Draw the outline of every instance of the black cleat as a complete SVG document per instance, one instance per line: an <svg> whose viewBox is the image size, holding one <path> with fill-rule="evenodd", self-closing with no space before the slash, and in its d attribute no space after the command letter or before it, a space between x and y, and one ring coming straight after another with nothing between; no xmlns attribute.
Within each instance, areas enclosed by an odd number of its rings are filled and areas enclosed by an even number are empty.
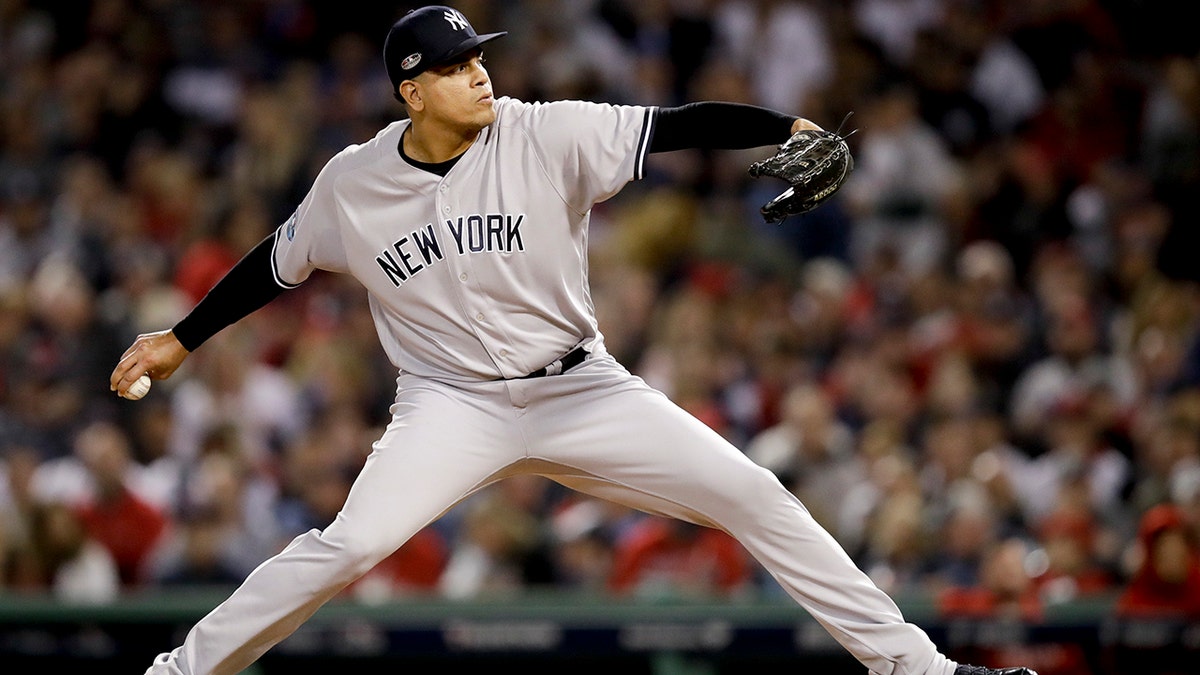
<svg viewBox="0 0 1200 675"><path fill-rule="evenodd" d="M1037 673L1031 669L1024 667L1013 667L996 669L979 666L965 665L959 664L956 669L955 675L1037 675Z"/></svg>

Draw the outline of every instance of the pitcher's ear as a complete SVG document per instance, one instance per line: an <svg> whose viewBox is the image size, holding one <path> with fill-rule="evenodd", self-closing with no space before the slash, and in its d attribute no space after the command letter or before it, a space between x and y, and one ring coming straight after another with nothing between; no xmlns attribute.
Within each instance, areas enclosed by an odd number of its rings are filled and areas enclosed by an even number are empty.
<svg viewBox="0 0 1200 675"><path fill-rule="evenodd" d="M397 99L409 107L418 110L422 109L423 103L419 88L416 83L411 80L406 80L399 85L394 95Z"/></svg>

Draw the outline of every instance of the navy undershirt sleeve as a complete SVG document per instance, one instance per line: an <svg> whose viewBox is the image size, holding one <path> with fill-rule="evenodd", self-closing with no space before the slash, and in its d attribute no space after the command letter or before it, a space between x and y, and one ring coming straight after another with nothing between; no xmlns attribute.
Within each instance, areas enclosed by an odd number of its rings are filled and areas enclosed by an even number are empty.
<svg viewBox="0 0 1200 675"><path fill-rule="evenodd" d="M724 102L708 101L658 109L648 152L655 153L686 149L742 149L781 144L791 136L791 127L798 117L752 105Z"/></svg>
<svg viewBox="0 0 1200 675"><path fill-rule="evenodd" d="M286 290L275 281L271 261L274 238L274 234L268 236L244 256L205 296L186 316L175 325L172 331L184 348L191 352L216 333L267 304Z"/></svg>

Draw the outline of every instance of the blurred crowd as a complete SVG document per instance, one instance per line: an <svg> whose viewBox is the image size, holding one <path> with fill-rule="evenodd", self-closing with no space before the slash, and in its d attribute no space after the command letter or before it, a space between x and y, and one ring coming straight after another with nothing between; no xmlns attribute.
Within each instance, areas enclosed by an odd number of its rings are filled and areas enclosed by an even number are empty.
<svg viewBox="0 0 1200 675"><path fill-rule="evenodd" d="M853 133L856 170L840 195L816 212L768 227L757 212L782 186L744 171L771 149L652 154L646 178L594 209L591 239L594 300L610 353L779 476L885 591L933 597L947 615L1009 615L1035 620L1057 602L1111 598L1113 611L1200 614L1200 271L1194 260L1200 201L1200 46L1185 2L1119 0L526 0L455 3L480 31L509 30L485 54L497 94L529 100L577 99L659 105L723 99L767 106ZM239 257L286 219L328 157L402 115L381 63L382 36L409 4L287 0L0 0L0 590L102 603L130 592L236 582L298 534L331 522L388 415L396 374L379 349L364 291L351 279L321 273L209 341L138 403L109 392L108 374L137 333L170 328ZM757 597L782 592L728 535L590 499L540 477L506 479L455 507L345 592L368 603L421 594L463 599L546 587L605 595Z"/></svg>

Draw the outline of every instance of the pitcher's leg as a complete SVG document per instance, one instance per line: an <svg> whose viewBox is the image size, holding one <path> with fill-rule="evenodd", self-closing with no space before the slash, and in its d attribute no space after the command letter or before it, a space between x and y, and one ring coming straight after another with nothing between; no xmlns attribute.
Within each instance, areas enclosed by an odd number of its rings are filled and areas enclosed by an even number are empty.
<svg viewBox="0 0 1200 675"><path fill-rule="evenodd" d="M147 675L198 675L238 673L291 633L323 604L456 503L494 478L498 472L520 459L522 450L504 421L477 414L483 402L475 400L470 422L461 408L436 396L422 402L420 414L403 414L409 403L397 404L399 412L367 460L335 521L322 531L313 530L294 539L284 550L261 565L222 603L195 625L180 648L156 660ZM504 398L497 411L511 410Z"/></svg>
<svg viewBox="0 0 1200 675"><path fill-rule="evenodd" d="M757 465L710 428L634 378L624 382L603 372L605 366L589 364L588 371L598 381L565 398L540 400L527 432L537 456L577 470L590 478L561 481L606 498L701 523L712 523L734 536L810 614L871 671L880 675L952 675L955 664L940 653L922 629L905 621L893 600L873 583L771 472ZM565 389L568 381L554 385Z"/></svg>

